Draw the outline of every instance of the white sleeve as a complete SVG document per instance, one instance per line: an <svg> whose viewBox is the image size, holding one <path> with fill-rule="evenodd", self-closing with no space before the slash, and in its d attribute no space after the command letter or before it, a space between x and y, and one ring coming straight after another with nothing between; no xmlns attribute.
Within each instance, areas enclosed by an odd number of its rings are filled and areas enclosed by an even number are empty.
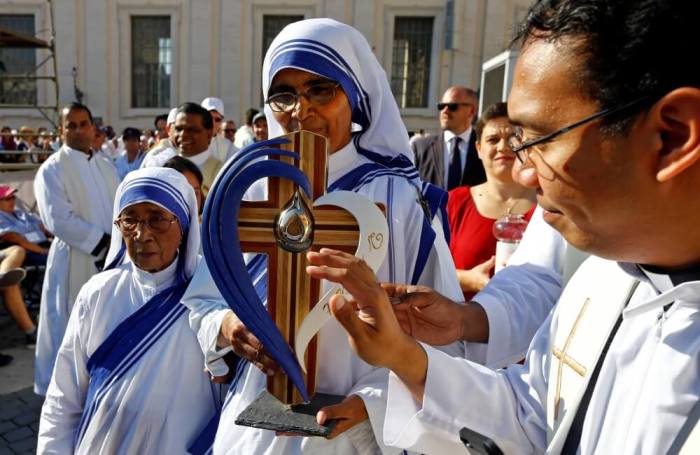
<svg viewBox="0 0 700 455"><path fill-rule="evenodd" d="M486 286L472 300L478 303L486 312L489 325L489 340L481 363L493 368L499 368L523 359L534 334L549 314L560 296L562 288L561 276L567 248L567 243L559 233L548 225L542 218L542 209L538 206L533 215L521 243L509 262L508 266L495 275ZM467 352L473 343L467 343Z"/></svg>
<svg viewBox="0 0 700 455"><path fill-rule="evenodd" d="M219 360L225 354L231 350L230 346L221 349L217 348L217 341L221 325L224 317L227 313L232 311L225 301L216 287L207 266L206 260L200 260L194 275L183 297L182 302L190 311L189 318L190 327L197 336L200 346L205 357L205 364L208 370L215 376L222 376L228 372L228 368L223 360Z"/></svg>
<svg viewBox="0 0 700 455"><path fill-rule="evenodd" d="M523 360L533 336L550 313L561 293L560 275L547 268L531 264L524 264L507 267L497 274L482 291L473 298L486 312L489 326L489 339L483 364L493 368L499 368Z"/></svg>
<svg viewBox="0 0 700 455"><path fill-rule="evenodd" d="M549 317L535 337L525 365L513 365L503 370L495 371L467 360L451 357L440 351L424 345L428 358L428 368L422 406L415 401L410 392L393 372L389 376L388 399L384 431L384 442L389 445L424 453L458 453L462 446L458 432L465 427L492 439L504 453L516 453L520 454L543 453L546 447L546 413L548 350L550 321Z"/></svg>
<svg viewBox="0 0 700 455"><path fill-rule="evenodd" d="M65 454L74 452L75 433L81 418L90 378L87 369L88 356L85 351L84 331L88 330L90 325L80 315L85 313L86 300L82 291L77 298L74 310L71 314L63 340L57 356L53 373L42 409L39 428L37 454Z"/></svg>
<svg viewBox="0 0 700 455"><path fill-rule="evenodd" d="M53 162L42 165L38 171L34 183L34 191L41 219L45 227L56 236L72 247L76 248L89 255L95 248L105 233L102 227L88 222L75 213L71 202L67 199L65 190L57 163Z"/></svg>
<svg viewBox="0 0 700 455"><path fill-rule="evenodd" d="M567 247L567 243L561 234L544 221L543 216L543 209L538 205L533 214L521 241L520 244L509 260L508 265L517 265L527 263L538 265L552 270L560 274L562 273L565 256Z"/></svg>

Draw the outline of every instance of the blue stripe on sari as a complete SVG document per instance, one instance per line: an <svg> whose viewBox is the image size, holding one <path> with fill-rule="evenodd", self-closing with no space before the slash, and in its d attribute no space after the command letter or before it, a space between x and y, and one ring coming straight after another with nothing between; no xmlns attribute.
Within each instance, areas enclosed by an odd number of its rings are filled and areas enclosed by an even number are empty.
<svg viewBox="0 0 700 455"><path fill-rule="evenodd" d="M90 378L87 395L83 409L83 414L75 436L75 446L78 447L93 416L105 395L115 383L124 378L126 374L174 324L188 309L179 303L190 281L186 281L175 285L156 295L134 313L119 324L96 350L87 362L87 367Z"/></svg>
<svg viewBox="0 0 700 455"><path fill-rule="evenodd" d="M449 226L447 223L446 206L447 202L447 193L439 187L426 182L422 182L422 198L426 202L431 219L424 218L420 237L418 253L411 281L412 286L417 284L425 268L427 260L429 256L435 241L436 233L432 226L432 220L436 215L440 214L445 239L449 244Z"/></svg>

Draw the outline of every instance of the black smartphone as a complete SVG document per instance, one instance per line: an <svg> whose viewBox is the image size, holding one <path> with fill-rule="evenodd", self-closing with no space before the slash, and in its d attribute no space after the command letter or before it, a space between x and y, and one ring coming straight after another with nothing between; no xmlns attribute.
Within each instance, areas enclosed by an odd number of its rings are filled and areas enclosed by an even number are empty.
<svg viewBox="0 0 700 455"><path fill-rule="evenodd" d="M465 427L460 430L460 438L464 445L468 449L473 453L484 455L503 455L503 453L493 440L483 435Z"/></svg>

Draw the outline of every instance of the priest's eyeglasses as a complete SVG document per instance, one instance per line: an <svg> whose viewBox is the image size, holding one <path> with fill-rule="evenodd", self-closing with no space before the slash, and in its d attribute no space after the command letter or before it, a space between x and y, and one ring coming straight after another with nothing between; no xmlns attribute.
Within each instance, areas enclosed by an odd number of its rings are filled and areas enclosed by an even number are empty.
<svg viewBox="0 0 700 455"><path fill-rule="evenodd" d="M521 163L525 163L528 158L527 149L537 145L546 143L561 135L595 120L622 113L636 107L638 107L644 102L649 100L651 96L644 96L617 107L605 109L584 118L574 123L557 130L549 134L527 141L525 139L523 128L519 126L514 126L512 134L508 140L508 144L515 155Z"/></svg>
<svg viewBox="0 0 700 455"><path fill-rule="evenodd" d="M119 228L123 235L133 235L138 228L138 226L143 224L147 225L152 232L161 234L167 232L172 224L177 221L177 217L167 218L160 216L153 216L143 220L134 217L126 216L117 218L113 223Z"/></svg>
<svg viewBox="0 0 700 455"><path fill-rule="evenodd" d="M331 101L336 96L336 91L340 85L338 82L331 81L327 82L320 82L309 87L305 92L299 93L284 92L273 94L264 103L268 104L273 112L284 113L292 112L298 104L300 98L305 97L311 103L318 105L324 105Z"/></svg>

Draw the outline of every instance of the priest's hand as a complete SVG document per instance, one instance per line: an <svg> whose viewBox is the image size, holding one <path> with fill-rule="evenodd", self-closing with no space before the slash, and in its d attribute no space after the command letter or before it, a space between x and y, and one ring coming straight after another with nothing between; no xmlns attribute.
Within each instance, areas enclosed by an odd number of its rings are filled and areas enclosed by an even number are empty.
<svg viewBox="0 0 700 455"><path fill-rule="evenodd" d="M261 343L236 316L233 312L228 312L225 316L222 322L217 343L221 348L230 344L234 352L239 356L248 360L267 375L274 375L279 368L275 361L270 357L263 347Z"/></svg>
<svg viewBox="0 0 700 455"><path fill-rule="evenodd" d="M327 280L341 284L354 297L355 301L348 301L341 295L334 295L329 302L332 314L348 332L350 345L361 358L370 364L388 368L395 372L407 386L418 401L422 401L423 390L427 371L427 356L422 347L402 330L392 308L388 295L377 282L373 271L364 261L352 255L338 251L324 248L317 252L306 253L310 265L306 270L314 278Z"/></svg>
<svg viewBox="0 0 700 455"><path fill-rule="evenodd" d="M360 423L368 419L368 414L363 400L358 395L350 395L339 404L322 408L317 412L316 419L320 425L324 425L328 420L337 420L337 422L327 439L332 439Z"/></svg>
<svg viewBox="0 0 700 455"><path fill-rule="evenodd" d="M480 305L472 302L465 305L453 301L425 286L412 286L388 284L383 284L384 289L393 301L398 302L392 306L401 326L406 333L423 342L436 346L445 345L458 341L483 342L488 342L488 319L485 312Z"/></svg>

